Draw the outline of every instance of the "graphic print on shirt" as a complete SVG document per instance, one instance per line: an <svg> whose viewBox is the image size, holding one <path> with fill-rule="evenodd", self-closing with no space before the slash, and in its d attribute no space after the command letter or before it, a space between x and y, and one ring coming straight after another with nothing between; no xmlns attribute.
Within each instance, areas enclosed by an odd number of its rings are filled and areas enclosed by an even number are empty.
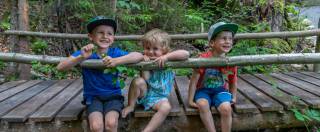
<svg viewBox="0 0 320 132"><path fill-rule="evenodd" d="M209 68L205 70L204 79L203 78L202 85L200 85L204 88L217 88L223 86L224 86L225 81L224 80L223 75L219 70L215 69L209 69Z"/></svg>

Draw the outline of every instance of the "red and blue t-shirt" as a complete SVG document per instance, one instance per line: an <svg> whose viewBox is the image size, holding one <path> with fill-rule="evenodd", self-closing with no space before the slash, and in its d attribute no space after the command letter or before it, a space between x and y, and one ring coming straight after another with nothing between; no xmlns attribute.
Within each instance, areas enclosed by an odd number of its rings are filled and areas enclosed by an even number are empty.
<svg viewBox="0 0 320 132"><path fill-rule="evenodd" d="M196 70L200 73L200 77L197 83L197 88L214 88L223 87L226 89L228 89L228 84L236 83L237 81L237 67L235 66L227 66L225 67L220 67L202 68ZM199 58L211 58L212 56L212 52L207 52L200 54Z"/></svg>

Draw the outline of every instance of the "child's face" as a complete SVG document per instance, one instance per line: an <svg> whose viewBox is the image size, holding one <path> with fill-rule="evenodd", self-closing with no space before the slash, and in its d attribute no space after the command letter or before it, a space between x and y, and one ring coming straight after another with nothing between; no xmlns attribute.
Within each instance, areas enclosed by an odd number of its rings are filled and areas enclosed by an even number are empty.
<svg viewBox="0 0 320 132"><path fill-rule="evenodd" d="M232 49L233 43L233 37L232 32L227 31L223 31L219 33L214 39L210 41L210 47L215 51L218 53L224 54L222 53L227 53Z"/></svg>
<svg viewBox="0 0 320 132"><path fill-rule="evenodd" d="M89 36L88 34L90 40L94 42L94 43L98 45L99 48L105 49L109 47L114 41L114 31L112 27L111 26L103 25L99 25L101 26L97 26L92 32L93 33L89 33Z"/></svg>
<svg viewBox="0 0 320 132"><path fill-rule="evenodd" d="M158 45L153 44L155 45L149 44L144 44L144 55L145 55L151 58L152 59L159 57L163 55L164 55L164 48L161 46L157 44Z"/></svg>

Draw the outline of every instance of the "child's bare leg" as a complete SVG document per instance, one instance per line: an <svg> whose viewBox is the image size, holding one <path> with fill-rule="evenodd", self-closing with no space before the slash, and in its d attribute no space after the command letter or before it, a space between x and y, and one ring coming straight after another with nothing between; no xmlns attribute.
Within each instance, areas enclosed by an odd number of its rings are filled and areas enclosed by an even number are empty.
<svg viewBox="0 0 320 132"><path fill-rule="evenodd" d="M118 124L119 113L116 111L112 111L108 112L105 116L105 130L108 132L117 132Z"/></svg>
<svg viewBox="0 0 320 132"><path fill-rule="evenodd" d="M221 116L221 128L222 132L229 132L231 131L232 121L232 111L231 104L229 102L225 102L221 104L218 108L219 111Z"/></svg>
<svg viewBox="0 0 320 132"><path fill-rule="evenodd" d="M196 103L197 103L199 109L200 117L205 126L209 132L214 132L216 131L213 120L212 114L210 108L210 106L207 100L205 99L198 99Z"/></svg>
<svg viewBox="0 0 320 132"><path fill-rule="evenodd" d="M90 130L93 132L103 132L104 128L103 125L104 127L103 122L103 116L101 112L92 112L92 114L91 112L89 116L88 119L89 117Z"/></svg>
<svg viewBox="0 0 320 132"><path fill-rule="evenodd" d="M155 129L159 127L166 118L169 113L171 109L171 106L168 100L164 100L159 102L152 108L156 110L157 110L157 111L152 118L146 127L143 131L144 132L151 132L155 131Z"/></svg>
<svg viewBox="0 0 320 132"><path fill-rule="evenodd" d="M131 83L129 89L129 91L128 106L123 109L122 112L122 117L125 118L128 114L134 110L135 105L138 98L138 97L142 97L146 91L147 89L147 85L144 79L142 78L135 78Z"/></svg>

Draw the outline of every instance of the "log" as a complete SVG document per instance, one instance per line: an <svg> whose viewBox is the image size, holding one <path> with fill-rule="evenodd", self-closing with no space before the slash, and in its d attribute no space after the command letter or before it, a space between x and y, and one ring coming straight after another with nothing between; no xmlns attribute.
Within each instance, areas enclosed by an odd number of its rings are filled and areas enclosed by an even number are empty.
<svg viewBox="0 0 320 132"><path fill-rule="evenodd" d="M297 31L276 32L256 33L240 33L236 34L235 39L256 39L277 38L285 38L298 37L315 36L320 35L320 29L313 29L315 30ZM13 35L26 36L45 37L54 38L75 39L87 39L87 34L77 34L57 33L53 33L37 32L23 31L11 30L7 30L7 31L0 33L0 35ZM203 39L207 39L207 33L197 33L193 34L178 34L168 35L174 40L182 40ZM143 35L122 35L120 36L115 36L116 40L123 41L139 41L142 36Z"/></svg>
<svg viewBox="0 0 320 132"><path fill-rule="evenodd" d="M239 66L258 65L281 64L301 64L316 63L320 63L320 53L299 53L297 54L279 54L257 55L251 55L237 56L222 58L190 58L185 61L170 61L165 64L164 68L197 68L202 67L225 66ZM62 57L42 55L37 55L14 53L0 53L0 61L11 62L25 63L29 64L33 61L38 61L44 64L58 64L61 60L67 57ZM155 69L159 69L158 65L152 61L142 62L135 64L131 64L125 65L128 67L138 69L148 70ZM105 68L101 60L86 60L80 64L80 66L90 68Z"/></svg>
<svg viewBox="0 0 320 132"><path fill-rule="evenodd" d="M232 130L237 131L247 131L249 130L256 131L260 129L267 129L269 128L277 130L281 128L305 127L304 122L297 120L294 115L291 111L287 111L283 113L277 113L273 112L267 113L260 113L256 114L252 113L246 114L234 114L233 117ZM72 121L62 121L58 120L47 122L42 122L36 123L32 122L24 123L18 123L2 121L0 127L0 131L36 131L38 128L42 131L84 131L89 129L87 124L87 120L83 118L84 119L80 119ZM178 131L191 132L196 130L198 132L207 132L201 120L199 115L195 116L184 116L168 117L158 129L158 131ZM134 130L138 131L142 131L147 124L151 118L130 118L128 119L120 119L119 122L118 130L125 132ZM216 127L219 131L220 127L220 120L218 116L214 116ZM317 121L311 121L308 125L317 125Z"/></svg>

